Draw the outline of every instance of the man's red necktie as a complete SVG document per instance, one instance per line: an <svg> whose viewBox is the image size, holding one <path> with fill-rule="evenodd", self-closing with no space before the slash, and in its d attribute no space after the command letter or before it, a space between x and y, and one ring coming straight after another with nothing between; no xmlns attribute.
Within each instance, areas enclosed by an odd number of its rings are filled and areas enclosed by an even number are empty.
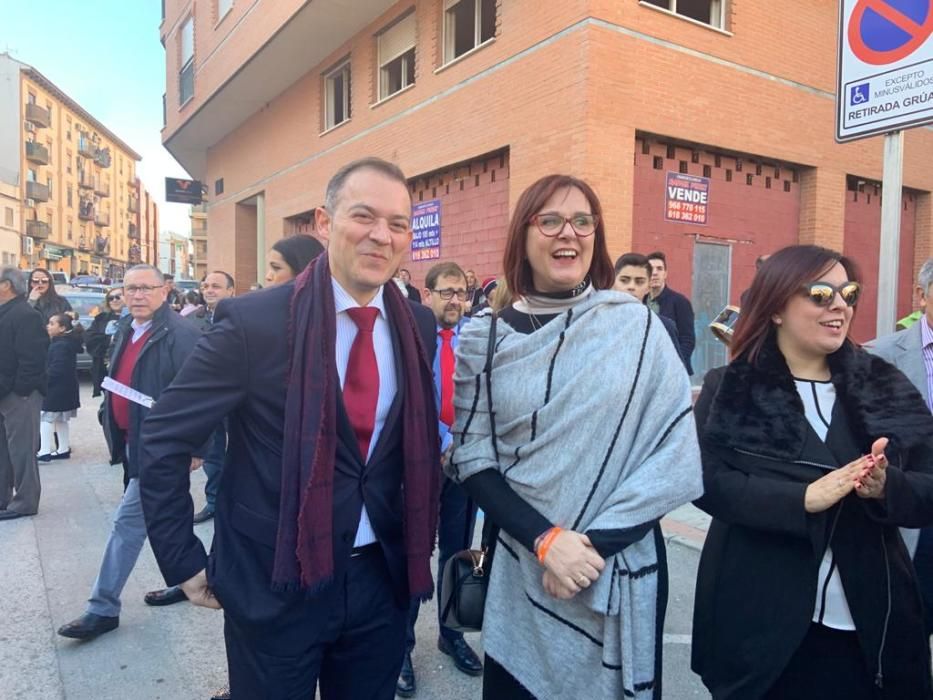
<svg viewBox="0 0 933 700"><path fill-rule="evenodd" d="M373 327L380 310L374 307L348 308L347 313L357 326L358 331L351 347L344 380L343 395L345 407L351 424L356 434L360 452L364 465L367 460L371 438L373 433L379 392L379 374L373 340Z"/></svg>
<svg viewBox="0 0 933 700"><path fill-rule="evenodd" d="M442 329L438 332L442 339L440 358L441 390L441 400L440 419L447 426L453 426L455 416L453 399L454 393L454 382L455 358L452 346L452 338L454 333L453 329Z"/></svg>

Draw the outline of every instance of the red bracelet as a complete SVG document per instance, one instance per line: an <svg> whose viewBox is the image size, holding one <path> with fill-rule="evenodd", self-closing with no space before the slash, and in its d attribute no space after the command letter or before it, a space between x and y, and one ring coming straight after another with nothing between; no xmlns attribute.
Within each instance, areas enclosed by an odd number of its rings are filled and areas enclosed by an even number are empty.
<svg viewBox="0 0 933 700"><path fill-rule="evenodd" d="M543 564L550 547L555 539L564 530L558 526L554 526L544 533L536 550L536 555L540 563Z"/></svg>

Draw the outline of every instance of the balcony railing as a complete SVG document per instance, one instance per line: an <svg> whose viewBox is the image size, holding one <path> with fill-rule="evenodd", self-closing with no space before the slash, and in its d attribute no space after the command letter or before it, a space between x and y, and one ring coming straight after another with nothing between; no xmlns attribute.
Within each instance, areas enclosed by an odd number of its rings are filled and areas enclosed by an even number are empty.
<svg viewBox="0 0 933 700"><path fill-rule="evenodd" d="M140 237L139 227L133 223L129 223L128 228L128 238L131 239L138 240Z"/></svg>
<svg viewBox="0 0 933 700"><path fill-rule="evenodd" d="M94 252L99 255L109 255L110 249L110 242L109 238L98 236L95 240Z"/></svg>
<svg viewBox="0 0 933 700"><path fill-rule="evenodd" d="M96 189L96 179L93 175L87 174L83 171L79 173L78 181L79 187L86 189Z"/></svg>
<svg viewBox="0 0 933 700"><path fill-rule="evenodd" d="M27 220L26 227L26 234L35 239L46 239L50 237L51 233L51 227L47 222L38 220Z"/></svg>
<svg viewBox="0 0 933 700"><path fill-rule="evenodd" d="M97 181L94 187L94 191L99 195L103 197L110 197L110 183L108 179L102 177L97 179Z"/></svg>
<svg viewBox="0 0 933 700"><path fill-rule="evenodd" d="M48 165L49 161L49 152L46 146L36 142L26 141L26 157L30 162L42 165Z"/></svg>
<svg viewBox="0 0 933 700"><path fill-rule="evenodd" d="M43 202L48 201L50 194L49 189L47 186L37 182L26 182L26 194L27 198Z"/></svg>
<svg viewBox="0 0 933 700"><path fill-rule="evenodd" d="M128 202L127 207L130 213L139 213L139 199L131 194L128 198Z"/></svg>
<svg viewBox="0 0 933 700"><path fill-rule="evenodd" d="M80 155L93 159L97 157L99 149L96 143L94 143L91 139L84 135L80 135L78 141L78 151Z"/></svg>
<svg viewBox="0 0 933 700"><path fill-rule="evenodd" d="M25 118L39 128L48 128L51 124L51 114L50 110L43 108L38 105L30 103L26 105Z"/></svg>
<svg viewBox="0 0 933 700"><path fill-rule="evenodd" d="M98 226L110 226L110 216L109 212L97 212L95 218L95 224Z"/></svg>
<svg viewBox="0 0 933 700"><path fill-rule="evenodd" d="M98 165L103 168L109 168L112 163L112 157L109 148L99 148L97 153L94 159L97 164Z"/></svg>
<svg viewBox="0 0 933 700"><path fill-rule="evenodd" d="M95 217L94 203L93 200L81 200L79 203L79 219L87 221L93 221Z"/></svg>

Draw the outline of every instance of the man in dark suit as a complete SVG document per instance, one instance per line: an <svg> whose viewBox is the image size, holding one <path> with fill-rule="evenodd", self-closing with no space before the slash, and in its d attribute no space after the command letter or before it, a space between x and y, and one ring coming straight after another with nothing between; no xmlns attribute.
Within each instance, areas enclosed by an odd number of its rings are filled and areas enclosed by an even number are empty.
<svg viewBox="0 0 933 700"><path fill-rule="evenodd" d="M223 609L232 698L311 698L319 684L322 699L392 699L402 661L409 599L431 595L430 557L437 520L439 437L432 369L436 328L431 310L409 302L390 280L411 243L411 203L406 178L396 166L373 158L352 162L337 172L328 184L324 207L316 211L316 230L328 243L328 252L315 260L294 282L219 303L212 331L203 337L194 356L154 408L143 430L142 500L153 550L168 585L180 584L193 604ZM230 442L215 514L215 536L210 558L193 531L186 452L206 439L222 417L228 416Z"/></svg>
<svg viewBox="0 0 933 700"><path fill-rule="evenodd" d="M670 288L666 282L668 273L666 259L664 252L652 252L647 257L653 270L649 284L649 293L644 300L648 306L659 315L671 319L677 327L681 355L689 375L693 374L691 359L696 343L694 323L694 312L690 301L682 294Z"/></svg>

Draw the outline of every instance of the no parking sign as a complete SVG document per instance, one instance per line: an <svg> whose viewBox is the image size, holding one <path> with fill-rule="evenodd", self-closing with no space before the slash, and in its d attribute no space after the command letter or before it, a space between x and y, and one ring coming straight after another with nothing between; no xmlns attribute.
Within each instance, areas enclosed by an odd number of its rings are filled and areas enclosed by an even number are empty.
<svg viewBox="0 0 933 700"><path fill-rule="evenodd" d="M836 139L841 142L920 125L933 122L933 0L841 0L840 10L838 78L836 98Z"/></svg>

